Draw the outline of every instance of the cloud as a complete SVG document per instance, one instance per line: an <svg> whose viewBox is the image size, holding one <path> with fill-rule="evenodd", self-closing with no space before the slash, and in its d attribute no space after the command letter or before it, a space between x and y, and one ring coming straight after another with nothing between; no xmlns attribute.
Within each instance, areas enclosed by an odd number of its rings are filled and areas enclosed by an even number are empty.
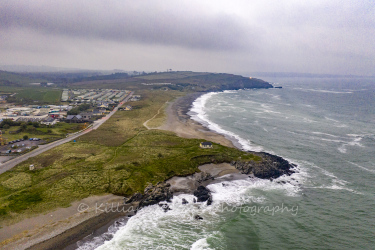
<svg viewBox="0 0 375 250"><path fill-rule="evenodd" d="M87 39L98 39L137 43L150 44L176 45L182 47L215 50L230 50L243 48L248 40L246 28L236 16L223 13L212 14L196 5L192 5L182 2L182 6L177 6L173 1L105 1L101 0L83 1L73 1L69 0L59 1L46 1L37 0L33 1L9 1L1 3L0 30L23 29L29 29L35 32L58 36L77 37Z"/></svg>
<svg viewBox="0 0 375 250"><path fill-rule="evenodd" d="M228 72L277 71L343 74L359 74L372 75L375 64L375 6L372 0L302 0L233 0L229 2L225 0L139 0L135 1L125 0L48 0L18 1L2 0L0 4L0 64L40 64L41 61L52 66L105 69L116 68L144 70L159 70L169 68L188 70Z"/></svg>

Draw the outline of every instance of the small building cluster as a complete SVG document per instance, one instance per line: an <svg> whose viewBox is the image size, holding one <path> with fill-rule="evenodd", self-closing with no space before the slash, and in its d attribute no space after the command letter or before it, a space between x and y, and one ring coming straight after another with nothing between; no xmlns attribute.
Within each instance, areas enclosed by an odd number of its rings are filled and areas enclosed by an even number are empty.
<svg viewBox="0 0 375 250"><path fill-rule="evenodd" d="M68 89L64 89L61 99L62 101L70 102L65 105L45 105L41 106L37 105L10 106L6 106L7 108L0 113L0 122L5 119L9 119L20 122L38 122L45 125L53 125L57 122L62 121L62 122L75 123L86 122L95 120L107 114L129 95L131 92L127 90L101 89L72 90ZM77 109L82 104L89 105L89 108L79 112L75 112L75 115L68 113L73 109ZM132 106L126 106L124 110L131 110Z"/></svg>
<svg viewBox="0 0 375 250"><path fill-rule="evenodd" d="M131 91L126 90L110 89L64 89L62 94L61 101L63 102L84 103L89 103L99 105L107 105L113 103L117 103L123 100Z"/></svg>
<svg viewBox="0 0 375 250"><path fill-rule="evenodd" d="M133 95L131 99L129 100L132 101L138 101L142 98L141 97L140 95Z"/></svg>

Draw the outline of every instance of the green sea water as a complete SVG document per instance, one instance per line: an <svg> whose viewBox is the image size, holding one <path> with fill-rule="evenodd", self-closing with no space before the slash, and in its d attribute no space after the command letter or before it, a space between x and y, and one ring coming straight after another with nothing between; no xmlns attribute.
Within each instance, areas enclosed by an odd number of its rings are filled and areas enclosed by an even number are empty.
<svg viewBox="0 0 375 250"><path fill-rule="evenodd" d="M290 176L284 176L272 181L253 178L213 184L207 187L212 191L214 203L210 206L192 202L193 195L183 195L175 196L171 205L171 210L166 213L156 205L144 208L124 225L114 229L106 234L80 246L81 249L279 249L374 249L375 245L375 111L375 79L357 78L288 78L266 80L282 85L283 89L244 90L205 94L196 100L190 113L192 117L211 129L224 134L234 141L237 146L245 150L265 151L281 156L298 165L296 173ZM182 197L190 202L186 206L181 205ZM204 219L197 221L193 217L198 213Z"/></svg>

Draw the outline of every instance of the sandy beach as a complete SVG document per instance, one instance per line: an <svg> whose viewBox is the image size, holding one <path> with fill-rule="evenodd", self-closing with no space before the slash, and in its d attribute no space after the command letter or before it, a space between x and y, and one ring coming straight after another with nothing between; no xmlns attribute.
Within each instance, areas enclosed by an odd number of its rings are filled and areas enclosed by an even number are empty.
<svg viewBox="0 0 375 250"><path fill-rule="evenodd" d="M0 248L5 249L74 249L77 242L89 235L97 235L103 233L121 217L126 217L133 214L124 212L128 211L129 207L136 207L134 204L123 205L123 197L108 194L103 196L93 196L74 202L69 208L60 208L54 211L41 215L27 219L12 225L0 228ZM165 110L167 118L165 124L156 129L166 130L174 132L179 136L185 138L195 138L207 140L227 146L234 147L233 143L222 135L216 133L209 130L200 124L190 119L187 114L193 101L203 93L192 93L177 99L173 102L169 103ZM219 177L226 175L233 180L242 177L232 165L223 163L218 165L208 164L200 167L200 170L209 173L214 177ZM174 177L168 181L172 186L173 191L177 193L182 192L191 192L198 184L189 177ZM115 212L111 212L103 211L106 206L100 204L118 204ZM208 185L210 181L201 184Z"/></svg>
<svg viewBox="0 0 375 250"><path fill-rule="evenodd" d="M191 119L187 112L189 112L191 105L198 97L205 93L192 93L177 99L169 104L165 110L167 117L166 123L158 128L159 129L166 130L175 132L179 136L185 138L194 138L203 139L217 143L223 145L230 147L235 147L232 142L223 136L212 131L203 126L199 123Z"/></svg>

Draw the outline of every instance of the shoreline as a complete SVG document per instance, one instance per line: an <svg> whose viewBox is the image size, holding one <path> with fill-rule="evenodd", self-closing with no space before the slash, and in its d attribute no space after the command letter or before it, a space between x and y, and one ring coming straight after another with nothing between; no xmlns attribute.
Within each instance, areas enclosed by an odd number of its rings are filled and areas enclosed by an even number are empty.
<svg viewBox="0 0 375 250"><path fill-rule="evenodd" d="M76 249L78 242L86 242L95 237L107 232L110 227L116 225L119 219L126 220L135 213L125 213L121 211L119 212L109 212L96 213L77 224L70 223L62 232L54 235L49 235L46 233L37 239L34 244L27 244L19 245L20 241L13 242L18 248L27 249ZM156 129L165 130L175 132L177 136L185 138L192 138L201 139L214 142L229 147L236 148L243 150L238 143L224 135L210 129L194 120L187 114L190 110L193 102L202 95L207 94L206 92L197 92L195 93L190 93L177 99L169 104L165 109L166 115L166 120L164 124ZM205 186L226 180L235 180L247 177L247 174L242 174L227 162L222 164L206 164L199 167L200 170L210 173L215 179L213 180L205 180L200 184ZM193 175L183 177L172 177L164 182L171 184L174 195L185 193L192 193L196 186L191 178ZM117 201L122 200L117 204L121 204L118 208L124 208L135 207L138 205L133 203L124 205L122 197L118 197ZM76 208L81 201L77 201L70 206ZM220 177L218 181L216 178L224 175L228 175L224 179ZM10 247L14 244L5 245L6 248Z"/></svg>
<svg viewBox="0 0 375 250"><path fill-rule="evenodd" d="M195 93L191 93L177 99L173 102L168 105L165 110L167 117L166 122L161 126L156 129L158 129L170 131L175 132L177 136L185 138L191 138L202 139L220 144L228 147L237 148L241 150L241 148L237 147L235 142L230 139L226 136L215 131L211 130L197 121L190 118L190 115L186 114L189 112L193 102L202 95L207 94L206 92L197 92Z"/></svg>

